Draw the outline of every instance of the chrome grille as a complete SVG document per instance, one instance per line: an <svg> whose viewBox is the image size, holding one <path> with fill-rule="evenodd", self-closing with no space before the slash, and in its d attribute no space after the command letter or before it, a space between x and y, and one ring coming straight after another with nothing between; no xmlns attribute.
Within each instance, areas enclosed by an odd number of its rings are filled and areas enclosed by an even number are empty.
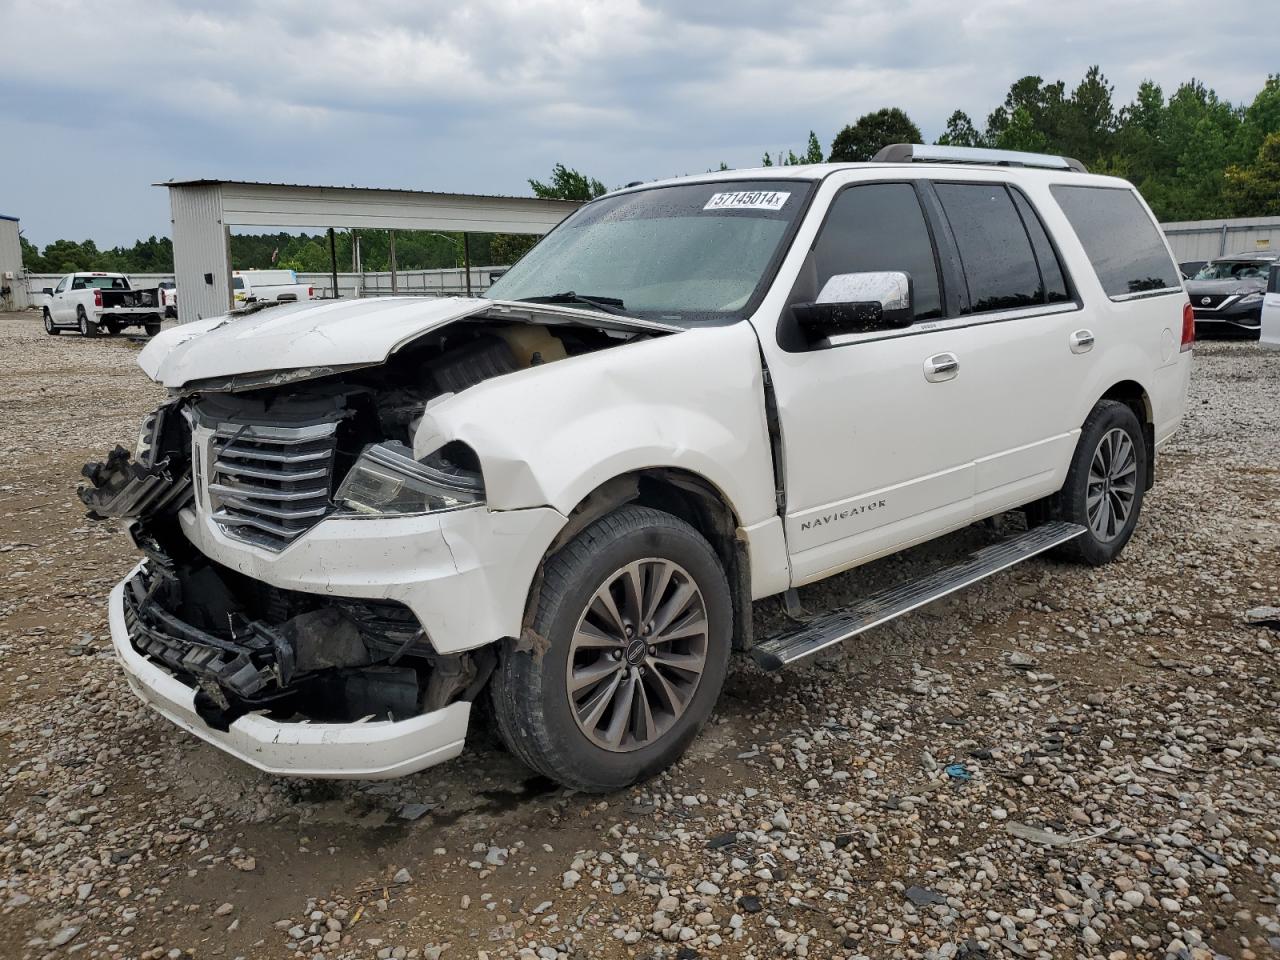
<svg viewBox="0 0 1280 960"><path fill-rule="evenodd" d="M292 427L222 423L206 431L207 471L207 504L213 518L229 535L276 551L284 548L326 515L331 509L330 493L335 449L336 421Z"/></svg>

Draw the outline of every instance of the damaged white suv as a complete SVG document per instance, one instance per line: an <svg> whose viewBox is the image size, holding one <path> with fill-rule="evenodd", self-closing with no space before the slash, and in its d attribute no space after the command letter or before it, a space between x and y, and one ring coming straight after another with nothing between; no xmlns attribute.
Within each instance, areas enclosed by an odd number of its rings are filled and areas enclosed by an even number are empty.
<svg viewBox="0 0 1280 960"><path fill-rule="evenodd" d="M1175 263L1148 209L1130 185L1061 158L895 145L871 163L715 173L620 190L582 207L478 299L385 298L282 306L180 326L153 339L139 363L171 396L145 423L134 455L121 449L85 470L91 516L126 517L144 559L110 595L113 643L136 692L173 723L267 772L318 777L382 778L417 771L461 752L473 710L485 705L510 749L531 767L579 790L611 790L658 772L678 758L712 711L734 650L777 668L1049 548L1095 565L1115 558L1130 537L1154 474L1154 453L1183 417L1194 323ZM1012 509L1028 519L967 559L843 609L805 618L795 588ZM753 637L751 601L780 594L796 620L781 636Z"/></svg>

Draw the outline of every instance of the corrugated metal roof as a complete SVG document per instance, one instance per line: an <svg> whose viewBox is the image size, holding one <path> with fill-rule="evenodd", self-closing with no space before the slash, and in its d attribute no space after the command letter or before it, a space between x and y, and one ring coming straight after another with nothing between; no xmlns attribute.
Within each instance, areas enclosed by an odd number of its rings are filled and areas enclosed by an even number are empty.
<svg viewBox="0 0 1280 960"><path fill-rule="evenodd" d="M352 190L391 193L405 193L424 196L443 197L456 197L487 200L501 200L538 201L550 203L577 203L578 201L523 196L478 194L454 192L429 191L407 188L392 188L349 185L334 185L298 184L281 182L214 179L189 179L156 182L151 185L168 187L181 186L211 186L218 185L279 187L295 189L322 190Z"/></svg>

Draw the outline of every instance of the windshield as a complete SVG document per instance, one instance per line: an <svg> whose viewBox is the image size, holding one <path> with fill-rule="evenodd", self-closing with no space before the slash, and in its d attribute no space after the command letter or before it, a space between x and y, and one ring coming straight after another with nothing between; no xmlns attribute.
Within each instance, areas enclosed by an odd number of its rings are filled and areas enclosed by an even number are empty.
<svg viewBox="0 0 1280 960"><path fill-rule="evenodd" d="M796 181L725 181L654 188L602 199L587 205L551 232L490 288L485 297L509 300L546 299L589 307L604 304L623 312L676 323L739 318L771 278L776 255L803 205L811 183Z"/></svg>
<svg viewBox="0 0 1280 960"><path fill-rule="evenodd" d="M77 277L73 282L73 289L86 289L123 290L128 289L128 282L122 277L92 276L90 277Z"/></svg>
<svg viewBox="0 0 1280 960"><path fill-rule="evenodd" d="M1266 279L1271 265L1270 261L1252 261L1224 260L1209 263L1202 267L1193 279L1202 280Z"/></svg>

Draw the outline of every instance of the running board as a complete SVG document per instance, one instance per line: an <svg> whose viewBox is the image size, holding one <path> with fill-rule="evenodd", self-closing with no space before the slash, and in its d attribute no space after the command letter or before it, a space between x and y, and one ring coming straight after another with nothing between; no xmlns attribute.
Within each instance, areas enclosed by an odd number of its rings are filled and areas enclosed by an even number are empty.
<svg viewBox="0 0 1280 960"><path fill-rule="evenodd" d="M1054 521L1040 525L985 547L956 564L920 578L895 585L845 607L813 618L791 631L770 637L751 649L752 656L765 670L774 670L825 649L1006 569L1022 561L1067 542L1087 531L1082 525Z"/></svg>

